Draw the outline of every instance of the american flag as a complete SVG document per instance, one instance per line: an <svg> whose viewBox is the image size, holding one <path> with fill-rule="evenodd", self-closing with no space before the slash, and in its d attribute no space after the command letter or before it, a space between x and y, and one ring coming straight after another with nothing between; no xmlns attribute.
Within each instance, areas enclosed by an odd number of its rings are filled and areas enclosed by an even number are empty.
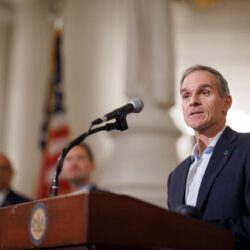
<svg viewBox="0 0 250 250"><path fill-rule="evenodd" d="M61 151L66 144L69 140L69 136L70 132L66 117L64 102L62 74L62 30L55 30L53 35L53 39L51 55L51 69L49 83L49 89L45 106L44 113L44 117L41 129L40 140L41 162L36 191L36 198L43 198L48 197L49 189L51 183L54 170L56 163ZM60 180L60 186L59 193L65 193L69 191L69 186L67 182L63 180Z"/></svg>

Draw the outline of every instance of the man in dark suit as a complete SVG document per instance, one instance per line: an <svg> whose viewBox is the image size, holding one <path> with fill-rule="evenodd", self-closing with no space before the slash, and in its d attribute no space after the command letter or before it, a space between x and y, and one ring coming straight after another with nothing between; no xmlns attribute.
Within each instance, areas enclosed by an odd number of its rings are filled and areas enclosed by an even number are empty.
<svg viewBox="0 0 250 250"><path fill-rule="evenodd" d="M227 82L221 74L216 69L200 65L186 69L182 77L180 90L182 102L182 107L185 123L194 130L196 142L191 155L185 160L169 175L168 182L168 207L172 210L178 210L180 206L187 205L198 209L203 220L217 225L232 231L236 237L236 245L237 249L250 249L250 133L237 133L226 125L226 115L232 104L232 100Z"/></svg>
<svg viewBox="0 0 250 250"><path fill-rule="evenodd" d="M13 169L11 164L9 160L4 154L0 153L0 207L12 205L21 203L29 201L30 200L26 197L14 191L10 186L12 177L13 177Z"/></svg>
<svg viewBox="0 0 250 250"><path fill-rule="evenodd" d="M95 169L95 165L94 156L92 151L88 144L82 143L72 148L68 153L65 158L63 165L62 173L62 177L69 182L72 192L76 193L81 192L98 191L97 187L91 181L91 177Z"/></svg>

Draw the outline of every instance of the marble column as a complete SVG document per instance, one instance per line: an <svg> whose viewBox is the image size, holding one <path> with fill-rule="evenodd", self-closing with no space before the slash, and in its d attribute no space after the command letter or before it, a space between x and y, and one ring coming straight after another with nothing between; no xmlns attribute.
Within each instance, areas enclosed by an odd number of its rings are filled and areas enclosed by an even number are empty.
<svg viewBox="0 0 250 250"><path fill-rule="evenodd" d="M27 0L22 1L13 1L13 7L14 11L13 18L13 27L10 45L11 46L10 59L8 66L8 84L5 92L6 98L4 117L4 148L12 161L16 172L14 182L14 187L28 195L32 195L33 188L36 180L36 175L39 164L39 151L38 147L39 133L39 129L42 118L42 111L47 83L49 58L50 32L51 23L48 20L48 1L38 0L40 1Z"/></svg>
<svg viewBox="0 0 250 250"><path fill-rule="evenodd" d="M131 195L161 206L166 206L166 187L167 177L170 171L176 166L177 162L176 150L175 146L179 133L169 115L169 109L174 103L174 75L173 67L174 61L171 31L171 22L169 1L163 0L136 0L127 2L127 18L128 24L126 57L127 65L125 69L126 74L126 95L128 99L132 97L139 97L144 101L145 107L141 114L131 114L128 118L129 130L122 133L114 133L114 150L101 176L101 182L106 188L117 192Z"/></svg>
<svg viewBox="0 0 250 250"><path fill-rule="evenodd" d="M101 116L122 104L124 104L126 100L123 95L124 67L125 46L126 44L124 22L124 1L110 0L75 0L73 1L69 0L65 2L65 84L68 101L68 112L72 130L72 136L74 137L87 130L90 125L91 121ZM108 157L112 149L113 141L109 133L102 132L87 138L86 142L92 146L97 162L96 176L95 181L99 183L99 175L101 175L103 163Z"/></svg>
<svg viewBox="0 0 250 250"><path fill-rule="evenodd" d="M6 97L5 93L7 84L7 75L9 59L10 46L9 46L11 31L11 26L12 28L11 22L12 10L10 5L6 4L0 4L0 56L1 54L0 61L0 151L4 151L3 139L4 135L4 121L3 123L4 117L5 105Z"/></svg>

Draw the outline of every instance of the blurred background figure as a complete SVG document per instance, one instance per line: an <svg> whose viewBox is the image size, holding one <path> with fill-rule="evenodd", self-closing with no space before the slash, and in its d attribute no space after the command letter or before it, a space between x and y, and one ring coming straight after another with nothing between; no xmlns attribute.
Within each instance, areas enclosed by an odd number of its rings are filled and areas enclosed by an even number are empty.
<svg viewBox="0 0 250 250"><path fill-rule="evenodd" d="M97 190L97 187L91 181L91 176L95 169L95 163L93 153L91 149L87 144L83 143L78 145L71 149L65 158L61 177L68 181L70 185L72 193L73 192L87 192Z"/></svg>
<svg viewBox="0 0 250 250"><path fill-rule="evenodd" d="M0 207L12 205L29 201L30 200L26 197L12 190L11 186L11 182L14 172L11 164L9 160L4 154L0 153Z"/></svg>

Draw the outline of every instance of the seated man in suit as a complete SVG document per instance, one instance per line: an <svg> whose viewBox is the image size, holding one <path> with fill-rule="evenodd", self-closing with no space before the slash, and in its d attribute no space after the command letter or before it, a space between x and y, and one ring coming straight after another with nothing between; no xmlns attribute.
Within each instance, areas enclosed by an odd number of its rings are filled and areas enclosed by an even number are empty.
<svg viewBox="0 0 250 250"><path fill-rule="evenodd" d="M226 115L232 104L232 99L227 82L221 74L215 69L201 65L197 65L186 70L182 76L180 90L183 114L186 124L194 130L196 143L190 156L185 160L169 175L168 182L168 207L174 211L183 204L195 207L199 210L202 219L232 231L236 235L237 249L250 249L250 133L238 133L226 125Z"/></svg>
<svg viewBox="0 0 250 250"><path fill-rule="evenodd" d="M0 153L0 207L12 205L29 201L30 200L26 197L15 192L10 186L13 175L13 169L11 164L9 160L4 154Z"/></svg>
<svg viewBox="0 0 250 250"><path fill-rule="evenodd" d="M85 192L97 190L97 187L92 183L91 182L91 176L95 169L95 163L93 153L91 149L86 143L83 143L76 146L69 151L64 160L62 172L62 178L63 178L68 181L71 187L72 192Z"/></svg>

